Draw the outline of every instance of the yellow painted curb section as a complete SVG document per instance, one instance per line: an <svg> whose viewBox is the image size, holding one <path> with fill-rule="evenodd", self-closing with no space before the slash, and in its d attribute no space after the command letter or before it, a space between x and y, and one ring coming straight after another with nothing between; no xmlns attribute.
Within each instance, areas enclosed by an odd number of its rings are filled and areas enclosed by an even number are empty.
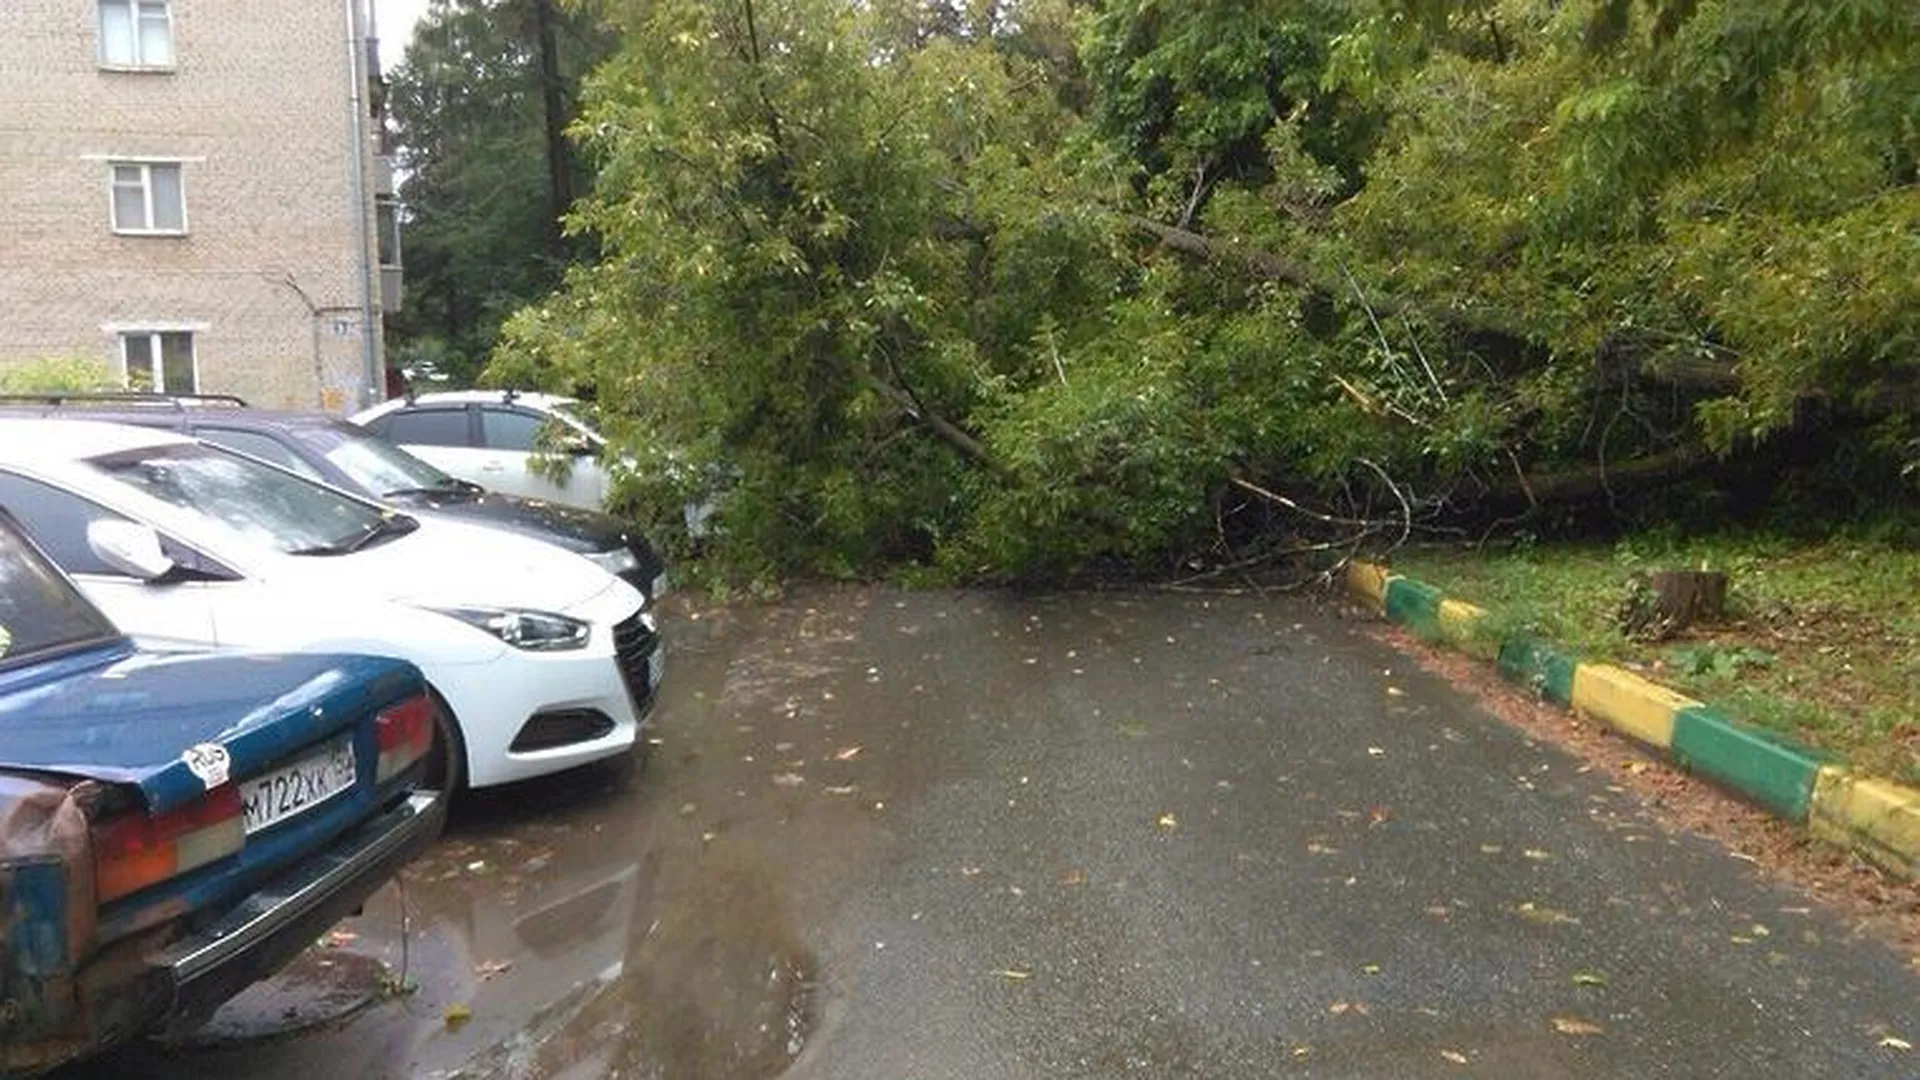
<svg viewBox="0 0 1920 1080"><path fill-rule="evenodd" d="M1437 618L1443 636L1471 655L1484 659L1497 657L1499 642L1481 639L1475 635L1476 626L1489 615L1487 611L1479 606L1460 600L1444 599L1440 602Z"/></svg>
<svg viewBox="0 0 1920 1080"><path fill-rule="evenodd" d="M1810 819L1815 835L1850 847L1892 872L1911 878L1920 876L1920 792L1892 782L1851 776L1840 768L1830 766L1822 769L1815 784Z"/></svg>
<svg viewBox="0 0 1920 1080"><path fill-rule="evenodd" d="M1345 580L1350 589L1368 598L1376 612L1384 613L1385 595L1388 582L1392 576L1385 567L1358 561L1349 561L1345 568Z"/></svg>
<svg viewBox="0 0 1920 1080"><path fill-rule="evenodd" d="M1583 663L1576 668L1572 688L1572 704L1577 713L1601 719L1610 726L1644 743L1663 749L1671 748L1676 715L1684 709L1699 706L1698 702L1660 686L1618 667Z"/></svg>

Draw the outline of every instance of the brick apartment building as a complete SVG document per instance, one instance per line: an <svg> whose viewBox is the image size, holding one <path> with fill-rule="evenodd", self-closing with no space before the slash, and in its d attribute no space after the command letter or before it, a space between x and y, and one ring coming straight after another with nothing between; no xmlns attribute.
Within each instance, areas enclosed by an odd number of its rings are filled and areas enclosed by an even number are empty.
<svg viewBox="0 0 1920 1080"><path fill-rule="evenodd" d="M68 356L98 360L130 384L175 392L234 393L261 405L349 410L369 398L366 370L381 371L380 311L398 305L397 228L393 220L391 167L382 152L379 78L363 0L0 0L0 238L0 365Z"/></svg>

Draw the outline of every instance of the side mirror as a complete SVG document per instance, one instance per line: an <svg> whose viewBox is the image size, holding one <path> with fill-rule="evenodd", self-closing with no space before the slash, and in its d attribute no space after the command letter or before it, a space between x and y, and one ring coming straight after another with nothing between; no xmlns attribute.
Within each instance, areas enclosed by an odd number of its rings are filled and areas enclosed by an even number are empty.
<svg viewBox="0 0 1920 1080"><path fill-rule="evenodd" d="M113 569L143 581L153 581L173 570L176 564L162 550L159 534L149 526L125 520L95 520L87 526L87 538L90 549L103 562Z"/></svg>
<svg viewBox="0 0 1920 1080"><path fill-rule="evenodd" d="M561 453L577 458L594 456L598 450L591 441L583 437L573 436L560 439L556 447Z"/></svg>

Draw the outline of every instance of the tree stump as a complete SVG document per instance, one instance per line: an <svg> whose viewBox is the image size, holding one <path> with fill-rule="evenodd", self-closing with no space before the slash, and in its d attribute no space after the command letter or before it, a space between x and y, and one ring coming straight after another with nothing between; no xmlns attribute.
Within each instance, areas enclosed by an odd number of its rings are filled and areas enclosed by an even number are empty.
<svg viewBox="0 0 1920 1080"><path fill-rule="evenodd" d="M1617 618L1622 631L1629 638L1657 641L1665 640L1698 623L1715 621L1724 614L1728 585L1725 572L1703 571L1662 571L1634 574L1628 583L1627 594Z"/></svg>

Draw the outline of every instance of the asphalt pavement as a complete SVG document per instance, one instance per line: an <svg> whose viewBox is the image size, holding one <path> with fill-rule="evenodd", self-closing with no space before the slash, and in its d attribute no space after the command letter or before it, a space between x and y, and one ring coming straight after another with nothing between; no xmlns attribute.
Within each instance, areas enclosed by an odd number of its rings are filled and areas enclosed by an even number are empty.
<svg viewBox="0 0 1920 1080"><path fill-rule="evenodd" d="M868 1080L1108 1077L1915 1077L1919 1072L1920 975L1898 955L1709 841L1668 832L1635 798L1557 750L1533 743L1313 601L1095 593L1054 596L817 588L773 605L679 617L651 757L640 769L598 768L469 798L440 848L319 947L275 993L254 995L197 1045L130 1048L71 1077L619 1077ZM344 1018L319 1020L304 1006L328 979L367 992L332 994Z"/></svg>

